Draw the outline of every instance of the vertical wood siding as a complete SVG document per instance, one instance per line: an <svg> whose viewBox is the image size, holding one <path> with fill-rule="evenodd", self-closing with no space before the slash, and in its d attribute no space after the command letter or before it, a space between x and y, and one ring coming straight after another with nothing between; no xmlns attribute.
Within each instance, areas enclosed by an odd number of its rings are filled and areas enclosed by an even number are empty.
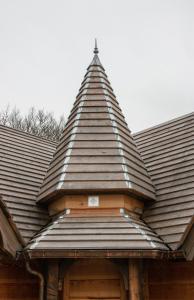
<svg viewBox="0 0 194 300"><path fill-rule="evenodd" d="M149 300L189 300L194 299L194 262L171 262L158 261L154 262L150 262L148 269L148 274L149 296Z"/></svg>
<svg viewBox="0 0 194 300"><path fill-rule="evenodd" d="M39 287L37 279L33 276L30 276L25 269L12 266L6 266L0 265L0 299L3 300L38 300L38 295Z"/></svg>

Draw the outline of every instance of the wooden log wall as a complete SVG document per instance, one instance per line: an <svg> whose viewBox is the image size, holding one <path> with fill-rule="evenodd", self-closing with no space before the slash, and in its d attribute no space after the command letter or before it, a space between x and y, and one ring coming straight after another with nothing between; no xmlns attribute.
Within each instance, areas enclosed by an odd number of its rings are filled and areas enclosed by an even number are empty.
<svg viewBox="0 0 194 300"><path fill-rule="evenodd" d="M148 278L149 296L149 300L190 300L194 299L194 262L185 262L187 261L182 262L154 261L150 261L148 265Z"/></svg>
<svg viewBox="0 0 194 300"><path fill-rule="evenodd" d="M0 265L0 299L3 300L38 300L38 298L39 284L37 279L35 276L31 276L25 269L26 268L21 268L14 266L10 266Z"/></svg>

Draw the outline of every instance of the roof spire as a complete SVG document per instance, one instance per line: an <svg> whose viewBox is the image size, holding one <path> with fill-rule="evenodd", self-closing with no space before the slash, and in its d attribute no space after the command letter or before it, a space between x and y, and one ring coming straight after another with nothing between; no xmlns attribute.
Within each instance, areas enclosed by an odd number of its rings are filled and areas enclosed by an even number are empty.
<svg viewBox="0 0 194 300"><path fill-rule="evenodd" d="M38 196L38 201L47 201L62 196L62 194L92 194L97 192L108 193L116 192L125 194L126 193L147 199L155 199L155 191L152 182L148 175L144 164L133 140L113 91L107 78L107 76L97 54L98 50L96 41L95 40L94 56L91 63L88 68L80 89L76 98L73 108L66 124L65 131L51 162ZM72 150L74 155L70 155ZM95 141L95 148L93 141Z"/></svg>
<svg viewBox="0 0 194 300"><path fill-rule="evenodd" d="M95 47L93 52L95 53L93 54L98 54L99 53L97 45L97 39L95 37Z"/></svg>

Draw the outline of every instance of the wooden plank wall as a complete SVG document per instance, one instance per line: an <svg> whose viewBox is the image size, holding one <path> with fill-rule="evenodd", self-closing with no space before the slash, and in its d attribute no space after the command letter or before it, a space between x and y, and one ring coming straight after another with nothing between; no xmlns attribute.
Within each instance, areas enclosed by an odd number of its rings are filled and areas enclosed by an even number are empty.
<svg viewBox="0 0 194 300"><path fill-rule="evenodd" d="M189 300L194 299L194 262L173 262L157 261L153 261L148 264L148 274L149 296L149 300Z"/></svg>
<svg viewBox="0 0 194 300"><path fill-rule="evenodd" d="M13 266L8 266L0 265L0 299L3 300L38 300L38 296L39 286L36 277L32 276L23 268L21 268Z"/></svg>
<svg viewBox="0 0 194 300"><path fill-rule="evenodd" d="M64 299L69 300L73 300L96 299L125 300L125 294L123 282L122 282L120 273L118 272L117 268L114 264L107 260L95 259L88 260L83 259L74 263L66 274L64 280Z"/></svg>
<svg viewBox="0 0 194 300"><path fill-rule="evenodd" d="M194 262L180 262L150 261L147 266L148 274L148 291L149 295L145 299L154 300L189 300L194 299ZM27 273L25 269L12 266L6 266L0 265L0 300L38 300L38 282L36 278ZM99 277L96 278L98 272L97 271L93 273L94 270L92 266L87 268L75 265L71 272L71 277L68 276L72 290L72 295L68 295L67 299L71 299L75 292L75 285L76 287L76 291L80 292L79 289L79 279L83 284L82 280L86 280L85 276L87 275L89 280L90 291L95 290L91 283ZM100 264L98 264L99 272L101 280L97 280L97 284L100 284L100 290L102 291L102 279L104 283L108 280L108 290L112 293L113 299L117 298L116 292L112 287L116 288L119 278L110 267L110 273L112 277L109 278L109 267L106 266L106 278L102 277ZM65 294L68 290L66 284L65 285ZM84 288L82 292L84 292Z"/></svg>

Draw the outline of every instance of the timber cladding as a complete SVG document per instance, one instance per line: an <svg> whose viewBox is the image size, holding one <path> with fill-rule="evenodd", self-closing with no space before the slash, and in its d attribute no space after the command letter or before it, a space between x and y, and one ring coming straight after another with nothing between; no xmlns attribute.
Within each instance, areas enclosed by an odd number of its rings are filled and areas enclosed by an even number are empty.
<svg viewBox="0 0 194 300"><path fill-rule="evenodd" d="M84 260L79 260L72 264L69 269L64 278L64 286L63 299L67 300L80 299L104 299L125 300L125 291L123 279L121 275L118 270L117 266L111 262L107 260L96 259Z"/></svg>
<svg viewBox="0 0 194 300"><path fill-rule="evenodd" d="M194 299L194 262L180 262L158 261L150 261L148 265L148 274L149 300L190 300Z"/></svg>
<svg viewBox="0 0 194 300"><path fill-rule="evenodd" d="M37 279L33 276L30 276L28 272L23 268L20 268L12 265L8 265L6 266L0 265L0 299L3 300L38 300L38 296L39 286Z"/></svg>
<svg viewBox="0 0 194 300"><path fill-rule="evenodd" d="M133 198L127 195L117 194L111 194L103 195L105 194L100 194L99 196L98 194L99 201L99 205L97 206L100 210L101 214L103 214L103 210L106 209L119 208L125 208L129 211L136 213L137 212L142 212L144 204L142 201ZM89 208L93 210L95 213L96 207L89 207L88 204L88 195L67 195L52 202L51 203L48 207L48 208L50 215L59 213L65 210L66 209L71 209L71 211L76 209L84 211L84 215L85 213L86 215Z"/></svg>
<svg viewBox="0 0 194 300"><path fill-rule="evenodd" d="M59 275L59 270L60 264L52 260L50 264L50 272L48 278L47 296L49 300L70 300L75 299L80 300L88 299L135 300L190 300L194 299L194 262L147 260L129 260L129 264L126 260L119 260L92 258L94 259L82 259L70 260L68 264L61 263L62 268Z"/></svg>

